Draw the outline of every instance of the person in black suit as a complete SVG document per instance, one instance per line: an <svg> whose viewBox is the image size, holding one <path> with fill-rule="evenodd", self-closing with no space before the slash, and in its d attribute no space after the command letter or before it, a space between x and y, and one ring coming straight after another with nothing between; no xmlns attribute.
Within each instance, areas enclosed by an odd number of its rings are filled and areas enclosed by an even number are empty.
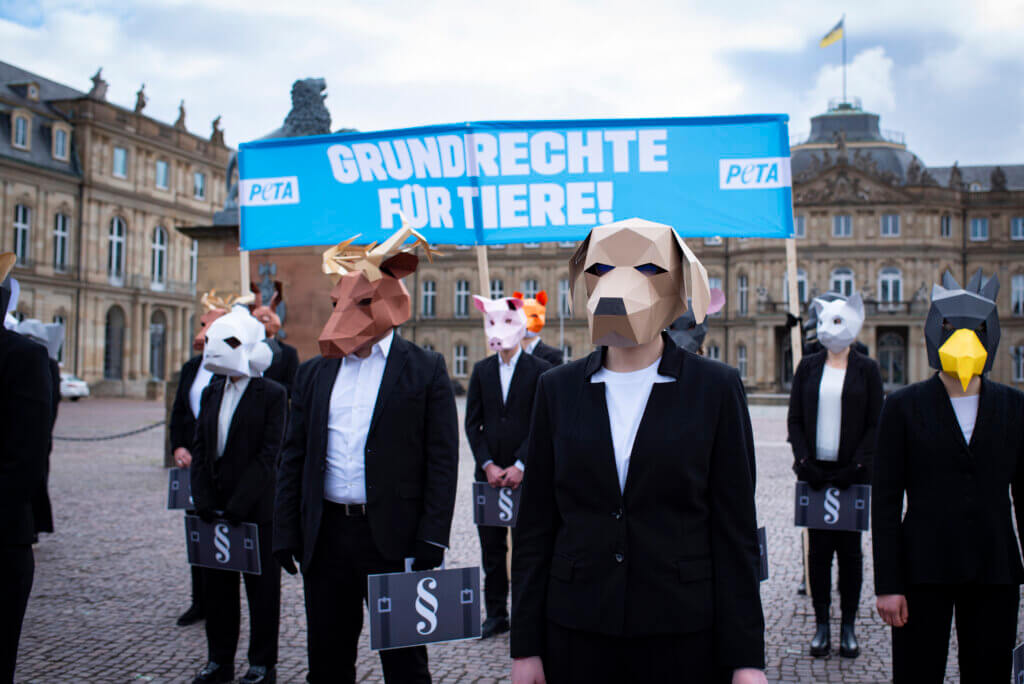
<svg viewBox="0 0 1024 684"><path fill-rule="evenodd" d="M213 373L202 366L202 353L205 343L206 328L215 320L228 312L224 309L210 308L200 319L200 328L193 340L193 351L201 352L186 361L181 368L168 426L171 450L176 466L180 468L189 468L192 462L191 449L195 435L196 421L199 414L202 393L214 377ZM187 626L206 618L202 578L203 570L198 566L191 566L191 592L192 602L188 609L177 618L176 625Z"/></svg>
<svg viewBox="0 0 1024 684"><path fill-rule="evenodd" d="M527 298L518 291L513 293L513 297L524 301L523 309L527 318L527 330L521 342L522 349L527 353L543 360L553 367L563 364L564 358L562 350L546 344L541 340L540 334L546 324L546 307L548 300L546 291L542 290L533 298Z"/></svg>
<svg viewBox="0 0 1024 684"><path fill-rule="evenodd" d="M764 624L759 592L753 437L742 383L735 369L679 349L663 329L684 310L686 299L682 259L690 262L691 290L697 320L703 320L711 294L704 269L671 227L637 219L595 227L570 261L570 283L585 272L591 337L601 348L580 360L549 370L539 379L529 439L528 459L513 546L511 651L513 684L635 682L764 682Z"/></svg>
<svg viewBox="0 0 1024 684"><path fill-rule="evenodd" d="M465 430L476 462L475 479L496 488L519 488L525 470L527 438L537 380L551 365L539 357L523 353L520 343L527 326L521 299L510 298L493 301L474 296L476 307L483 312L489 347L497 353L476 362L471 375L466 405ZM487 618L482 627L482 637L486 638L509 631L508 608L509 579L507 571L508 527L478 526L485 580L484 590Z"/></svg>
<svg viewBox="0 0 1024 684"><path fill-rule="evenodd" d="M272 684L276 679L280 601L280 568L272 554L272 529L276 463L284 431L287 412L287 393L280 384L258 376L270 363L271 351L262 340L262 327L244 308L238 307L209 325L203 365L218 376L203 390L192 453L191 484L193 501L198 515L208 522L219 515L234 525L247 521L258 525L261 574L243 574L250 615L249 671L240 679L240 684ZM239 572L203 568L209 662L193 680L193 684L233 681L235 652L239 635L240 611L238 591Z"/></svg>
<svg viewBox="0 0 1024 684"><path fill-rule="evenodd" d="M252 315L264 325L267 342L273 352L273 361L264 373L264 377L274 380L285 387L290 398L295 375L299 364L297 350L277 338L283 323L277 311L282 302L283 288L281 281L274 281L274 291L268 303L262 303L262 292L258 283L252 283L251 290L259 304L254 303L250 305Z"/></svg>
<svg viewBox="0 0 1024 684"><path fill-rule="evenodd" d="M924 332L930 365L938 371L934 376L891 393L884 404L879 429L873 481L872 520L877 610L885 623L892 626L893 679L896 684L944 682L951 623L955 613L961 682L1008 682L1012 668L1012 654L1017 628L1020 585L1024 580L1020 538L1016 538L1009 494L1012 490L1018 535L1024 530L1024 392L984 378L997 352L1000 332L996 300L999 284L994 276L986 281L979 271L963 289L947 271L943 285L935 285Z"/></svg>
<svg viewBox="0 0 1024 684"><path fill-rule="evenodd" d="M52 414L51 378L46 349L0 325L0 432L3 436L3 446L0 450L0 550L0 682L13 681L22 624L32 584L34 571L33 540L36 530L32 505L33 494L45 483L47 455L51 436ZM0 312L6 312L12 289L4 280L14 262L13 253L0 254Z"/></svg>
<svg viewBox="0 0 1024 684"><path fill-rule="evenodd" d="M852 344L863 324L863 303L858 293L848 299L844 297L827 302L816 299L814 303L822 309L818 318L817 339L826 349L802 358L794 376L788 415L788 433L794 456L793 471L814 490L829 486L843 490L854 484L867 484L870 480L877 425L883 398L880 370L876 362L854 350ZM841 605L840 656L857 658L859 650L854 628L863 575L861 532L812 529L808 531L810 585L816 620L816 631L810 646L811 656L826 656L831 650L830 618L832 557L838 556Z"/></svg>
<svg viewBox="0 0 1024 684"><path fill-rule="evenodd" d="M354 259L334 258L339 249L327 250L323 264L339 277L331 295L335 307L319 339L323 354L302 364L296 376L288 428L279 466L274 524L274 553L287 572L296 572L294 561L299 560L303 576L308 634L309 682L355 682L357 649L369 574L402 572L405 558L414 557L413 570L426 570L440 566L448 543L456 492L458 452L458 423L453 391L442 356L402 339L394 328L408 319L412 302L400 279L416 270L417 257L400 246L414 232L404 227L391 239ZM380 651L385 681L404 683L430 682L425 646Z"/></svg>

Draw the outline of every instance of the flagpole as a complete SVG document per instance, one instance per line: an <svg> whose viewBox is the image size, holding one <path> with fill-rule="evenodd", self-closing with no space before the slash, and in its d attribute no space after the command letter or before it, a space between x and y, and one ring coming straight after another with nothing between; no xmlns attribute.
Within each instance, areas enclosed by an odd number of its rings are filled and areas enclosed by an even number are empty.
<svg viewBox="0 0 1024 684"><path fill-rule="evenodd" d="M846 48L845 12L842 18L842 56L843 68L842 72L843 86L843 103L845 104L847 101L846 74L847 63Z"/></svg>

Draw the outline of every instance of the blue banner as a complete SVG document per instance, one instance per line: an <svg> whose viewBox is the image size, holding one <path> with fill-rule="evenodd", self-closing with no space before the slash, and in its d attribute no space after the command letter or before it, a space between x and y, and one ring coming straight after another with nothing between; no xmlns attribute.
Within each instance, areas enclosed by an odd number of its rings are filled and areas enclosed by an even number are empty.
<svg viewBox="0 0 1024 684"><path fill-rule="evenodd" d="M792 204L787 115L748 115L728 117L463 123L370 133L350 133L259 141L241 145L239 155L239 194L242 250L311 245L330 245L360 233L359 243L383 240L401 225L401 215L431 243L468 245L581 240L593 226L636 216L674 226L682 236L789 237L792 233Z"/></svg>

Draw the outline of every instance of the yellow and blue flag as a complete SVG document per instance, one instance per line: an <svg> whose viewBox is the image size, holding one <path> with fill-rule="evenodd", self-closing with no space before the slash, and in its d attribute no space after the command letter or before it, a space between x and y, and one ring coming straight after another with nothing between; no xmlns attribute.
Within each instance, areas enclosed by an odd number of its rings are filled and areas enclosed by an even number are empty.
<svg viewBox="0 0 1024 684"><path fill-rule="evenodd" d="M834 43L843 37L844 27L844 19L842 19L820 40L819 47L824 48Z"/></svg>

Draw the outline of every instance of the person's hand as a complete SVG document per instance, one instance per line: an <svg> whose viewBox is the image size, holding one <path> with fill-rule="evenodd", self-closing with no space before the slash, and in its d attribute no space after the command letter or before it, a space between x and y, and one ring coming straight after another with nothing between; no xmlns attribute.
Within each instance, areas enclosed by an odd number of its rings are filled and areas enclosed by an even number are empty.
<svg viewBox="0 0 1024 684"><path fill-rule="evenodd" d="M546 684L542 660L539 656L530 656L532 657L519 658L513 659L512 670L511 674L512 684Z"/></svg>
<svg viewBox="0 0 1024 684"><path fill-rule="evenodd" d="M732 684L767 684L767 680L763 671L755 668L742 668L733 671L732 680Z"/></svg>
<svg viewBox="0 0 1024 684"><path fill-rule="evenodd" d="M822 469L812 464L808 461L804 461L798 466L797 473L798 477L805 481L812 490L817 491L823 489L827 482L826 476Z"/></svg>
<svg viewBox="0 0 1024 684"><path fill-rule="evenodd" d="M431 570L443 564L445 548L422 540L417 540L415 556L412 566L413 571Z"/></svg>
<svg viewBox="0 0 1024 684"><path fill-rule="evenodd" d="M185 468L190 466L192 461L192 457L188 449L184 447L179 447L173 451L173 455L176 466L180 468Z"/></svg>
<svg viewBox="0 0 1024 684"><path fill-rule="evenodd" d="M521 485L523 478L523 471L514 465L507 468L504 472L504 478L503 480L504 486L516 489Z"/></svg>
<svg viewBox="0 0 1024 684"><path fill-rule="evenodd" d="M493 463L489 463L484 470L489 485L495 488L503 486L503 479L506 471L504 470Z"/></svg>
<svg viewBox="0 0 1024 684"><path fill-rule="evenodd" d="M231 509L232 508L227 508L224 512L223 518L232 526L236 526L240 525L243 521L244 517L237 512Z"/></svg>
<svg viewBox="0 0 1024 684"><path fill-rule="evenodd" d="M284 549L273 552L273 555L275 559L284 571L294 576L298 571L296 566L294 560L298 555L294 550L288 549Z"/></svg>
<svg viewBox="0 0 1024 684"><path fill-rule="evenodd" d="M894 627L904 627L909 618L908 607L905 595L891 594L889 595L879 595L876 600L876 608L879 615L886 624Z"/></svg>
<svg viewBox="0 0 1024 684"><path fill-rule="evenodd" d="M196 510L196 514L204 523L212 523L217 516L213 510L208 508L199 508Z"/></svg>
<svg viewBox="0 0 1024 684"><path fill-rule="evenodd" d="M841 490L844 490L850 487L856 475L857 466L854 464L840 469L831 476L831 481L833 485Z"/></svg>

